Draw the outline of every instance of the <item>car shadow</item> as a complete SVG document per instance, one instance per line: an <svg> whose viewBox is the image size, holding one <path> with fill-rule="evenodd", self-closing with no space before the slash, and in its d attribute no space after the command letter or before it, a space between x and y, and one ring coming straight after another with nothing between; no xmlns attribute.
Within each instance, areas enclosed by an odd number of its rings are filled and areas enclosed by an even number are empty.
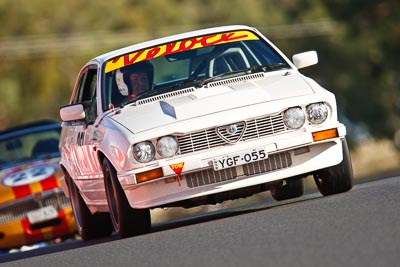
<svg viewBox="0 0 400 267"><path fill-rule="evenodd" d="M186 226L193 225L226 218L230 217L239 216L245 214L253 213L295 203L299 203L322 197L319 193L311 192L312 193L306 194L301 197L293 199L281 201L276 201L271 198L268 198L264 200L252 203L241 205L234 207L224 207L215 209L211 211L207 211L196 214L192 214L185 216L180 216L179 218L167 220L162 222L152 224L151 234L152 233L169 230Z"/></svg>
<svg viewBox="0 0 400 267"><path fill-rule="evenodd" d="M185 210L179 213L179 218L166 219L164 221L153 223L149 234L170 230L186 226L198 224L221 219L270 209L290 204L302 202L321 197L321 195L313 194L305 194L304 196L294 199L277 202L271 198L267 198L263 200L231 207L225 207L215 208L214 206L212 211L206 211L202 210L196 214L191 214L190 209ZM70 250L91 246L118 240L118 237L114 232L111 236L88 241L84 241L79 238L75 239L71 239L61 243L53 244L47 246L25 251L22 251L0 255L0 263L18 260Z"/></svg>

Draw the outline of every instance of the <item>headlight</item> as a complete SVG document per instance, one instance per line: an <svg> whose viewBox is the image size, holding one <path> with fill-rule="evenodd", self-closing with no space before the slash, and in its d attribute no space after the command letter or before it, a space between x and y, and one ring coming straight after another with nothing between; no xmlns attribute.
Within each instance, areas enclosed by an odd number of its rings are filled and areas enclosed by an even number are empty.
<svg viewBox="0 0 400 267"><path fill-rule="evenodd" d="M285 111L284 114L284 122L286 125L288 127L292 129L297 129L301 127L305 122L305 115L303 111L300 107L293 107L295 108L290 108Z"/></svg>
<svg viewBox="0 0 400 267"><path fill-rule="evenodd" d="M178 144L175 138L171 136L165 136L158 139L156 147L157 151L159 155L165 158L174 156L177 153L178 149Z"/></svg>
<svg viewBox="0 0 400 267"><path fill-rule="evenodd" d="M133 147L133 155L136 160L142 163L146 163L149 162L154 159L155 153L155 149L151 142L149 141L146 141L135 144Z"/></svg>
<svg viewBox="0 0 400 267"><path fill-rule="evenodd" d="M327 118L328 114L328 110L326 105L323 103L313 103L315 104L310 104L306 109L307 117L308 121L312 124L320 124L324 122Z"/></svg>

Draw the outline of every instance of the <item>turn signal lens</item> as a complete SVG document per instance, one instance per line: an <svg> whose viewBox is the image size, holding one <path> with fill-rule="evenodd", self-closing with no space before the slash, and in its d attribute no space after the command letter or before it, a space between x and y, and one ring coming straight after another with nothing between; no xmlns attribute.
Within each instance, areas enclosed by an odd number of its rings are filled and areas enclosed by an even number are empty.
<svg viewBox="0 0 400 267"><path fill-rule="evenodd" d="M163 177L164 176L163 173L162 168L159 168L152 170L136 174L136 180L138 184L141 183L145 182L159 178Z"/></svg>
<svg viewBox="0 0 400 267"><path fill-rule="evenodd" d="M335 129L331 129L317 132L312 133L313 139L314 142L324 140L333 138L338 137L338 132L336 128Z"/></svg>

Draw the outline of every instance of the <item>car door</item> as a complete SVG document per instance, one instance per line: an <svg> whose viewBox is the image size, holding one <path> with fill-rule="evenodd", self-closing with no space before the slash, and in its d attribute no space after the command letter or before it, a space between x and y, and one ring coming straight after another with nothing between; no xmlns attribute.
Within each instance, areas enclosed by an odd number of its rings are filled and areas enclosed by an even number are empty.
<svg viewBox="0 0 400 267"><path fill-rule="evenodd" d="M72 130L71 128L74 144L70 147L73 151L69 154L73 154L72 159L77 175L81 179L90 179L101 176L101 168L96 156L95 150L97 146L96 133L96 128L94 127L94 123L97 117L97 104L96 100L97 78L97 65L92 65L83 70L80 75L78 86L74 99L73 104L82 104L85 112L85 120L75 124Z"/></svg>

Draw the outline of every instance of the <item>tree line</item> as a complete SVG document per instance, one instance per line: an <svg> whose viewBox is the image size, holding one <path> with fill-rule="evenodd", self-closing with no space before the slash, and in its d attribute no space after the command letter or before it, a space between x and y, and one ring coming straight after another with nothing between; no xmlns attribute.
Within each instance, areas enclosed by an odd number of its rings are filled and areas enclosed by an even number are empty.
<svg viewBox="0 0 400 267"><path fill-rule="evenodd" d="M0 5L1 26L0 31L0 100L0 129L41 118L59 119L59 107L68 103L77 73L83 64L93 57L111 50L136 43L181 32L222 25L243 24L256 27L261 31L289 56L302 51L317 50L320 63L301 72L315 79L326 88L336 94L339 110L339 116L348 126L350 137L356 138L366 133L376 138L391 138L399 125L400 108L399 93L400 86L398 45L400 41L400 1L356 0L327 1L311 0L273 0L269 1L253 0L210 0L196 1L174 0L115 0L111 1L75 0L61 2L53 0L1 0Z"/></svg>

